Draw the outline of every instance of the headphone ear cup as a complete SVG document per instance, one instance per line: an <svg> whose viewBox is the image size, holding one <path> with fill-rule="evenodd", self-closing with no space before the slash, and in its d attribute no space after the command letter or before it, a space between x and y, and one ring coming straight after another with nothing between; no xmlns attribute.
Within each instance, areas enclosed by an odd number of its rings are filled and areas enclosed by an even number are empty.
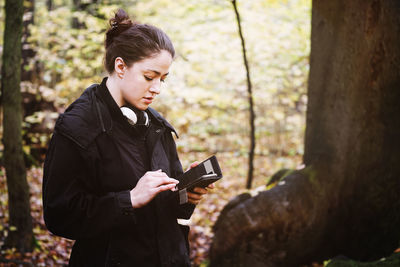
<svg viewBox="0 0 400 267"><path fill-rule="evenodd" d="M144 122L145 126L149 126L150 120L149 121L149 117L147 113L148 112L143 111L144 116L145 120L145 124Z"/></svg>
<svg viewBox="0 0 400 267"><path fill-rule="evenodd" d="M122 113L127 119L128 123L133 126L137 123L138 119L138 118L135 112L131 109L127 107L124 106L120 108L120 109Z"/></svg>

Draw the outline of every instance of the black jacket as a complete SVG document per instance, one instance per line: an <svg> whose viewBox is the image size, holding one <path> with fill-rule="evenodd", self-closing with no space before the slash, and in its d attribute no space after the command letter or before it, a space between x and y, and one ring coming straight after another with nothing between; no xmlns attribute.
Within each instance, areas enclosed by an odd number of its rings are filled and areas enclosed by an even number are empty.
<svg viewBox="0 0 400 267"><path fill-rule="evenodd" d="M177 193L169 191L158 194L155 199L143 208L132 209L129 192L146 171L162 169L169 177L177 178L183 171L177 153L172 133L176 133L172 126L153 109L147 109L152 123L144 136L141 131L128 125L115 102L111 98L103 80L102 85L92 85L58 118L44 164L43 193L44 219L49 230L56 235L76 240L70 257L70 266L190 266L187 239L188 230L177 223L177 218L189 219L195 206L191 204L179 205Z"/></svg>

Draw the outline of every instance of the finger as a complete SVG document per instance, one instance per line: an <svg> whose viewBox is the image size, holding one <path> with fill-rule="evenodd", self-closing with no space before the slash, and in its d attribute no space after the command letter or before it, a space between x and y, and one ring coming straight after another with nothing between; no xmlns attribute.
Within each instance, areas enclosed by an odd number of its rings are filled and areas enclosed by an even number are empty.
<svg viewBox="0 0 400 267"><path fill-rule="evenodd" d="M193 168L199 165L199 163L200 162L197 161L193 162L190 166L190 168Z"/></svg>
<svg viewBox="0 0 400 267"><path fill-rule="evenodd" d="M157 191L155 192L159 193L164 191L171 190L175 188L175 184L168 184L166 185L161 185L155 189L157 189Z"/></svg>
<svg viewBox="0 0 400 267"><path fill-rule="evenodd" d="M196 205L198 205L200 201L199 200L193 201L195 200L188 200L189 203Z"/></svg>
<svg viewBox="0 0 400 267"><path fill-rule="evenodd" d="M178 182L180 181L173 178L167 177L163 177L165 178L161 179L161 183L159 184L172 184L172 183L176 185L176 184L180 183Z"/></svg>
<svg viewBox="0 0 400 267"><path fill-rule="evenodd" d="M202 199L201 195L199 198L199 196L193 197L189 197L189 193L188 195L188 202L192 203L197 205Z"/></svg>
<svg viewBox="0 0 400 267"><path fill-rule="evenodd" d="M196 166L200 164L198 163L200 162L196 161L192 163L191 162L190 166L186 171L190 170L192 168L196 167Z"/></svg>
<svg viewBox="0 0 400 267"><path fill-rule="evenodd" d="M196 200L200 200L202 199L202 195L201 195L194 193L189 192L187 193L188 199Z"/></svg>
<svg viewBox="0 0 400 267"><path fill-rule="evenodd" d="M195 187L193 190L193 192L200 194L205 194L207 193L207 189L199 187Z"/></svg>
<svg viewBox="0 0 400 267"><path fill-rule="evenodd" d="M147 182L148 186L152 188L156 188L162 185L171 185L176 186L179 182L178 180L171 178L170 178L167 176L148 176L148 178Z"/></svg>
<svg viewBox="0 0 400 267"><path fill-rule="evenodd" d="M158 187L164 185L169 185L174 187L180 182L177 180L172 178L166 177L161 178L163 179L157 178L151 181L151 187Z"/></svg>
<svg viewBox="0 0 400 267"><path fill-rule="evenodd" d="M214 183L210 184L205 188L210 189L214 189L215 187Z"/></svg>
<svg viewBox="0 0 400 267"><path fill-rule="evenodd" d="M156 171L149 172L149 174L153 176L161 177L163 176L168 177L168 175L160 170Z"/></svg>
<svg viewBox="0 0 400 267"><path fill-rule="evenodd" d="M142 177L148 179L152 179L154 177L169 177L165 174L167 173L165 173L160 170L156 170L158 171L150 171L146 172L146 174Z"/></svg>

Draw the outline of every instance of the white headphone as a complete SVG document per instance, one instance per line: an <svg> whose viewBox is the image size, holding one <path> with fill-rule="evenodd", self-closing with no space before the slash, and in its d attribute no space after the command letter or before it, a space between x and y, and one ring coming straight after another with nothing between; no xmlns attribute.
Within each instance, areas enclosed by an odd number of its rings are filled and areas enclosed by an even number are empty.
<svg viewBox="0 0 400 267"><path fill-rule="evenodd" d="M127 119L128 123L133 126L139 123L140 124L147 126L149 125L149 118L148 114L144 111L139 110L137 111L134 110L126 106L122 106L120 109L122 113Z"/></svg>

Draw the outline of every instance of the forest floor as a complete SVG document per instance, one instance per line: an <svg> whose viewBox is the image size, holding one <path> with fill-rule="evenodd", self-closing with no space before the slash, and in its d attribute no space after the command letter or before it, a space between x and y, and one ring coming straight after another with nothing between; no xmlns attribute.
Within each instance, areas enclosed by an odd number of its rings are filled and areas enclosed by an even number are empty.
<svg viewBox="0 0 400 267"><path fill-rule="evenodd" d="M222 155L219 158L225 177L216 183L216 188L205 197L197 207L191 219L185 222L191 226L189 237L191 248L191 259L194 267L199 266L208 266L208 253L213 234L212 227L217 219L220 212L225 205L230 199L239 194L245 192L245 180L246 162L244 162L233 155ZM63 266L67 264L73 241L53 235L47 230L43 220L42 205L42 168L31 168L27 173L27 178L30 186L31 198L31 212L33 219L33 223L35 239L35 248L33 252L29 253L21 254L12 249L0 251L0 266ZM255 163L257 170L253 186L254 190L261 189L265 189L267 178L280 168L289 165L296 166L296 162L302 160L298 157L293 159L287 164L283 164L278 160L271 161L270 157L258 157ZM12 230L8 223L8 200L5 175L4 169L0 169L0 246L2 245L8 232ZM205 157L205 155L196 155L200 159Z"/></svg>

